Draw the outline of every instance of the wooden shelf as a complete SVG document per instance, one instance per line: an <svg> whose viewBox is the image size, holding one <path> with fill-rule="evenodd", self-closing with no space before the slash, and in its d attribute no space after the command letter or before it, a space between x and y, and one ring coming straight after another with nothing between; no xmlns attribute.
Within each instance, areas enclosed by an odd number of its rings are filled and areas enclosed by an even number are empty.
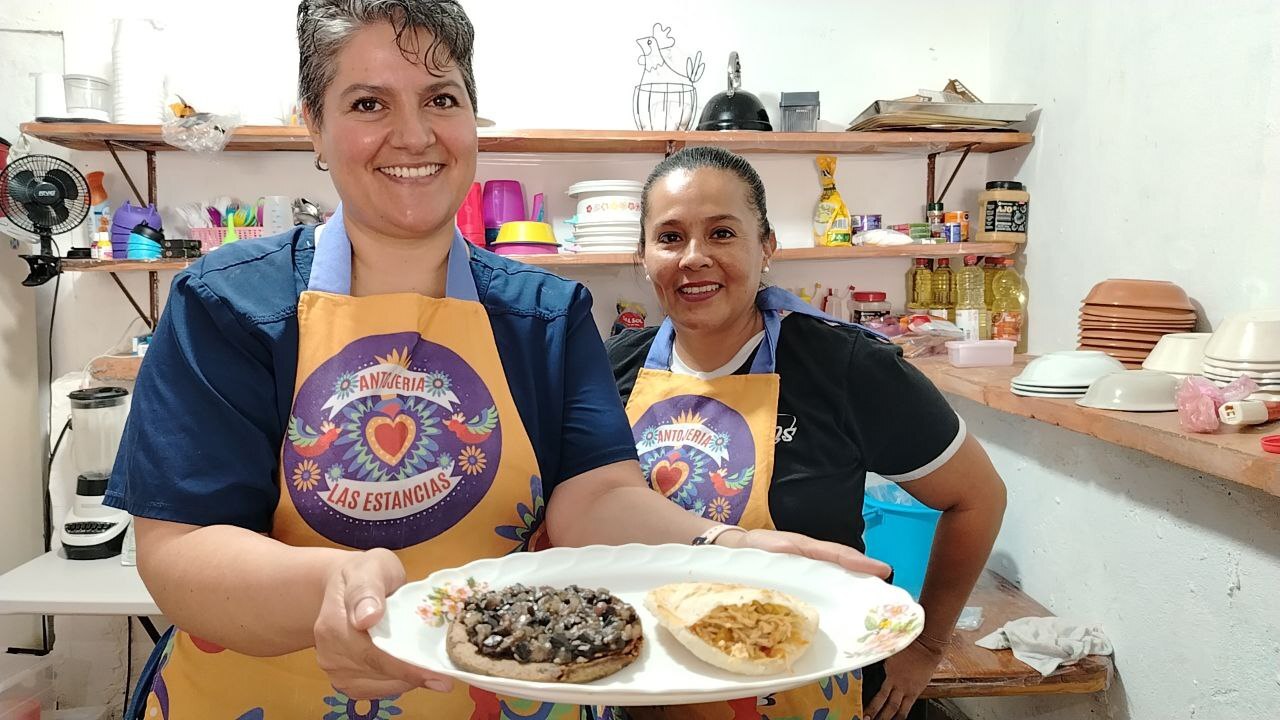
<svg viewBox="0 0 1280 720"><path fill-rule="evenodd" d="M943 356L912 361L940 389L1000 411L1044 422L1088 435L1113 444L1134 449L1209 474L1280 496L1280 456L1261 451L1260 437L1280 432L1277 423L1235 430L1226 426L1216 434L1187 433L1180 428L1177 412L1147 413L1108 411L1080 407L1072 400L1020 397L1011 392L1010 381L1031 358L1024 356L1016 358L1013 367L954 369Z"/></svg>
<svg viewBox="0 0 1280 720"><path fill-rule="evenodd" d="M63 259L61 264L64 271L71 272L118 272L145 271L149 272L184 269L195 260L178 259L170 260L101 260Z"/></svg>
<svg viewBox="0 0 1280 720"><path fill-rule="evenodd" d="M847 154L896 154L923 155L961 150L972 146L973 152L992 153L1032 144L1033 134L1001 131L975 132L834 132L800 133L734 131L716 132L663 132L620 130L519 130L484 128L478 130L480 152L525 153L637 153L660 154L688 145L716 145L742 153ZM72 150L105 151L109 142L144 151L178 151L164 142L160 126L86 123L24 123L20 129L25 134ZM305 127L245 126L236 129L226 151L314 151Z"/></svg>
<svg viewBox="0 0 1280 720"><path fill-rule="evenodd" d="M930 683L922 693L922 698L988 697L1041 694L1086 694L1104 691L1109 687L1114 671L1114 662L1110 656L1091 655L1072 665L1063 666L1047 677L1015 658L1010 650L991 651L978 646L974 643L1011 620L1027 617L1044 617L1053 614L1001 576L988 570L980 578L966 605L983 608L983 625L974 631L957 631Z"/></svg>
<svg viewBox="0 0 1280 720"><path fill-rule="evenodd" d="M793 248L778 250L774 257L778 261L831 261L885 258L922 257L951 257L968 255L993 256L1014 254L1018 246L1013 243L958 243L954 244L933 244L878 247L873 246ZM574 267L629 266L638 264L639 260L631 253L593 253L567 254L556 255L530 255L510 258L533 265L545 267ZM115 272L180 270L188 266L194 260L74 260L64 259L62 265L66 272Z"/></svg>

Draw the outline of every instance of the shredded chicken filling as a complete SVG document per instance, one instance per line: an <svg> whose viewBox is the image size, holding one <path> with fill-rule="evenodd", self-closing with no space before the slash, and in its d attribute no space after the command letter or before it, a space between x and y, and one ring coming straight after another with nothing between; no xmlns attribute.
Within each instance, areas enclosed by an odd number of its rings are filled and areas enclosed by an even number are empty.
<svg viewBox="0 0 1280 720"><path fill-rule="evenodd" d="M795 634L795 627L801 620L791 609L780 605L755 601L744 605L726 605L718 607L689 628L693 634L731 657L759 660L785 656L792 645L800 645L803 641Z"/></svg>

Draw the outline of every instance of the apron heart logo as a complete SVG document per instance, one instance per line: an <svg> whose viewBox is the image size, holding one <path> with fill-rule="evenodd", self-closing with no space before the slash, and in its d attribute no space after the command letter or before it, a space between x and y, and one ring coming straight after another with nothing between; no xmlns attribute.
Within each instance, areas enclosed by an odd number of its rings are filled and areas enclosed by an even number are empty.
<svg viewBox="0 0 1280 720"><path fill-rule="evenodd" d="M411 446L416 434L416 424L411 416L402 414L392 418L377 416L369 421L365 429L365 439L373 453L386 464L395 466L404 458Z"/></svg>
<svg viewBox="0 0 1280 720"><path fill-rule="evenodd" d="M690 474L690 466L682 460L673 463L666 460L661 460L652 467L650 475L651 485L666 497L670 497L688 478Z"/></svg>

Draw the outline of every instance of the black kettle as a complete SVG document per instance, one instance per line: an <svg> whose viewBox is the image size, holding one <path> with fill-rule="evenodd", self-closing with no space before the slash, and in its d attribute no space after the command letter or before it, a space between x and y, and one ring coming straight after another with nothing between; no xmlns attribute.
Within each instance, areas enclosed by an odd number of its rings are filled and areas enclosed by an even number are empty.
<svg viewBox="0 0 1280 720"><path fill-rule="evenodd" d="M728 81L727 90L714 96L705 104L696 129L714 131L733 130L773 131L764 104L753 94L741 90L741 71L738 53L734 50L729 57L727 77Z"/></svg>

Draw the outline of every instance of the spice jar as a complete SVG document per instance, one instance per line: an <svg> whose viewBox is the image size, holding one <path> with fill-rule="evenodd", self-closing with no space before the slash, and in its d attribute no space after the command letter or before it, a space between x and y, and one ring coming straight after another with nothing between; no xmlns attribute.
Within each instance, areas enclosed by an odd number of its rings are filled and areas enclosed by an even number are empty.
<svg viewBox="0 0 1280 720"><path fill-rule="evenodd" d="M986 183L986 189L978 196L977 232L974 238L976 242L1006 242L1025 243L1026 239L1030 197L1023 184L1015 181L994 181Z"/></svg>
<svg viewBox="0 0 1280 720"><path fill-rule="evenodd" d="M888 316L891 312L891 306L887 299L886 293L877 291L865 292L858 291L853 293L853 322L863 324Z"/></svg>
<svg viewBox="0 0 1280 720"><path fill-rule="evenodd" d="M931 243L945 243L944 232L945 214L943 202L931 202L926 205L926 222L929 226L930 230Z"/></svg>

